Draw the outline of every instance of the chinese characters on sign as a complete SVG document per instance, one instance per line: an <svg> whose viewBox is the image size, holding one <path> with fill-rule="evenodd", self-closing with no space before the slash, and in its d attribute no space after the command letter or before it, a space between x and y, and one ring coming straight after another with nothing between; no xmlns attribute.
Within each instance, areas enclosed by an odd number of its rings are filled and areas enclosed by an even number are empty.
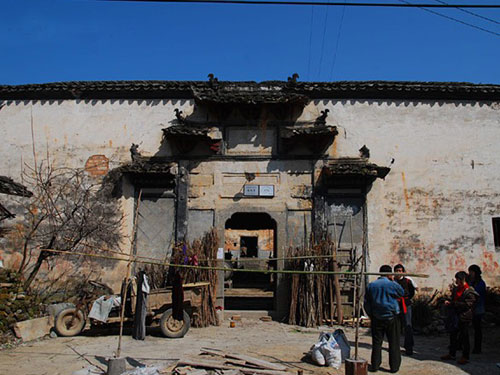
<svg viewBox="0 0 500 375"><path fill-rule="evenodd" d="M274 197L274 185L244 185L244 196L253 197Z"/></svg>

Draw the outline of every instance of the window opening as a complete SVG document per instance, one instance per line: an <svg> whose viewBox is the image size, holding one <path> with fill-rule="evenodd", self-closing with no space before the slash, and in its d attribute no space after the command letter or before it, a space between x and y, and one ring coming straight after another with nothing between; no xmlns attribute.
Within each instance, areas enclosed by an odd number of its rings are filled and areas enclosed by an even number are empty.
<svg viewBox="0 0 500 375"><path fill-rule="evenodd" d="M494 241L494 245L496 248L500 247L500 217L494 217L496 218L492 218L493 231Z"/></svg>

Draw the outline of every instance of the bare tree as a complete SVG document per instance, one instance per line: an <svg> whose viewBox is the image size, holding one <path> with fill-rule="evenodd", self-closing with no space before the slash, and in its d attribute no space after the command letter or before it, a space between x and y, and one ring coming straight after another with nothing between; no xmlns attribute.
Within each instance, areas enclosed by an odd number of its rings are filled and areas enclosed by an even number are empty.
<svg viewBox="0 0 500 375"><path fill-rule="evenodd" d="M123 217L120 212L117 200L111 196L111 188L92 178L82 169L57 168L47 162L42 162L35 168L27 168L24 174L24 180L31 188L33 195L26 207L25 220L21 223L22 243L22 259L19 271L29 274L25 282L25 289L30 286L38 273L43 262L60 254L44 250L53 249L68 252L77 252L84 251L88 254L92 249L101 248L119 248L121 237L120 230ZM40 249L36 261L32 265L31 258Z"/></svg>

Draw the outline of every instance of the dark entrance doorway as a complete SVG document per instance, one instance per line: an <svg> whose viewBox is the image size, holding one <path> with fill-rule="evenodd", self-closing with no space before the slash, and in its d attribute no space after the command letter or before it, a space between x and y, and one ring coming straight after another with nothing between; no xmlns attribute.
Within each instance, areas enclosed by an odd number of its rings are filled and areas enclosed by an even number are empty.
<svg viewBox="0 0 500 375"><path fill-rule="evenodd" d="M229 279L225 280L224 300L225 310L272 310L274 301L275 279L274 275L257 272L275 269L275 262L269 259L276 257L276 223L267 213L235 213L225 223L225 257L227 265L232 268L252 271L256 272L234 272Z"/></svg>

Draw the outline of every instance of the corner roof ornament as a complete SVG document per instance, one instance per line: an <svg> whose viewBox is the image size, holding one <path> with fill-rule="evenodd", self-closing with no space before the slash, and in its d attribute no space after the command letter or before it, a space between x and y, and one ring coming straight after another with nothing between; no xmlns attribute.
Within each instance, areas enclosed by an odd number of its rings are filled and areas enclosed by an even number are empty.
<svg viewBox="0 0 500 375"><path fill-rule="evenodd" d="M315 121L315 125L320 125L325 126L326 124L326 119L328 115L329 111L329 109L324 109L326 110L321 111L321 115L317 117Z"/></svg>
<svg viewBox="0 0 500 375"><path fill-rule="evenodd" d="M209 85L210 87L215 88L218 84L219 82L217 77L215 77L213 73L209 73L208 75L209 81Z"/></svg>
<svg viewBox="0 0 500 375"><path fill-rule="evenodd" d="M299 77L298 73L292 73L294 74L290 77L288 77L288 83L289 85L293 85L297 83Z"/></svg>

